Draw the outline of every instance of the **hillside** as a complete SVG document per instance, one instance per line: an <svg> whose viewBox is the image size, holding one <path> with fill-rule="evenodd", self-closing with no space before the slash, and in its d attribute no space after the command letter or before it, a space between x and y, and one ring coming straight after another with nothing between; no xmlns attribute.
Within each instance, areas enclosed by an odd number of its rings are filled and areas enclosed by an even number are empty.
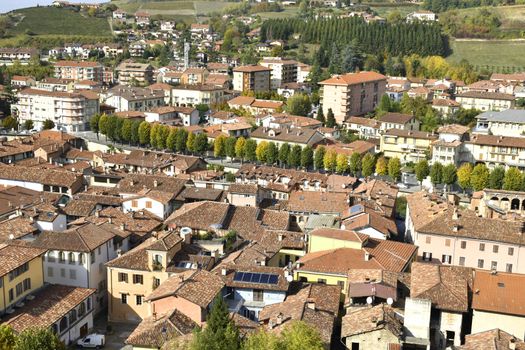
<svg viewBox="0 0 525 350"><path fill-rule="evenodd" d="M15 36L20 34L28 33L36 35L66 35L89 36L111 36L111 30L107 19L103 18L92 17L66 9L51 7L33 7L14 11L12 15L16 19L16 23L8 29L7 34Z"/></svg>

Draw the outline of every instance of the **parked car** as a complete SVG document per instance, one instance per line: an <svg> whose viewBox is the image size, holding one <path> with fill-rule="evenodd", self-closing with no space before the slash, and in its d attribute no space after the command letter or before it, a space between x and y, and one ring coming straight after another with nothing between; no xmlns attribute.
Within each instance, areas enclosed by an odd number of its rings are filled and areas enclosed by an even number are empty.
<svg viewBox="0 0 525 350"><path fill-rule="evenodd" d="M81 339L77 341L77 346L83 348L88 348L101 349L105 344L105 335L94 333L88 335Z"/></svg>

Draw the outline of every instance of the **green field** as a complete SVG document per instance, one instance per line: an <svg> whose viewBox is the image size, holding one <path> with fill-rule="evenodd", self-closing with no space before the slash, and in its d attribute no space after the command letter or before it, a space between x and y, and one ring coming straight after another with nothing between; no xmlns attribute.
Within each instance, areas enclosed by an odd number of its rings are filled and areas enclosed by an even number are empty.
<svg viewBox="0 0 525 350"><path fill-rule="evenodd" d="M384 5L378 6L374 4L368 4L371 8L373 10L378 13L379 16L383 17L387 17L388 14L394 11L398 11L402 14L401 15L405 16L419 9L419 6L415 4L411 5Z"/></svg>
<svg viewBox="0 0 525 350"><path fill-rule="evenodd" d="M278 12L264 12L256 13L263 19L286 18L290 18L295 16L299 13L299 9L296 5L295 7L284 7L284 11Z"/></svg>
<svg viewBox="0 0 525 350"><path fill-rule="evenodd" d="M492 40L490 41L451 41L452 55L446 58L450 61L458 62L462 59L466 59L472 64L479 67L488 66L490 70L499 71L511 70L509 71L525 70L525 41L498 41Z"/></svg>
<svg viewBox="0 0 525 350"><path fill-rule="evenodd" d="M225 8L231 5L231 2L223 1L210 1L200 0L196 1L178 0L154 1L149 2L143 1L139 2L126 0L118 0L112 2L121 9L131 14L138 11L144 11L149 13L152 15L161 15L164 17L184 19L186 21L192 18L195 22L195 16L200 15L207 15L213 12L220 12Z"/></svg>
<svg viewBox="0 0 525 350"><path fill-rule="evenodd" d="M112 35L108 21L104 18L98 18L92 17L66 9L51 7L34 7L15 11L15 15L19 20L16 25L8 30L8 35L14 35L26 33L30 33L38 35L71 35L94 36L110 36Z"/></svg>

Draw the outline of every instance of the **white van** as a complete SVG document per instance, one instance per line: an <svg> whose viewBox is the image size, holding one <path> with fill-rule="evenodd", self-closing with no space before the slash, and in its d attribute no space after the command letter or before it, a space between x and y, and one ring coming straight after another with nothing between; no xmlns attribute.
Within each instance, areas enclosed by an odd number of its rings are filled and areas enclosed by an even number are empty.
<svg viewBox="0 0 525 350"><path fill-rule="evenodd" d="M105 344L105 335L93 333L93 334L88 335L81 339L77 341L77 346L83 348L90 348L101 349Z"/></svg>

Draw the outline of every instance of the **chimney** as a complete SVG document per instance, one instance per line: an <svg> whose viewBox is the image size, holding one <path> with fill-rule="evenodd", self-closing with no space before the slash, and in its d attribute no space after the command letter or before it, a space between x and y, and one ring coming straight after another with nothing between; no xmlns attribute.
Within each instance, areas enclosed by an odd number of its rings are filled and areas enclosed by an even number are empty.
<svg viewBox="0 0 525 350"><path fill-rule="evenodd" d="M126 225L127 224L123 223L120 225L120 229L123 231L127 230L126 229Z"/></svg>
<svg viewBox="0 0 525 350"><path fill-rule="evenodd" d="M278 241L282 241L283 239L283 234L280 233L278 236Z"/></svg>
<svg viewBox="0 0 525 350"><path fill-rule="evenodd" d="M96 218L100 217L100 210L96 210L95 213L95 217L98 217Z"/></svg>
<svg viewBox="0 0 525 350"><path fill-rule="evenodd" d="M112 219L111 215L108 219L108 223L111 224L112 224Z"/></svg>
<svg viewBox="0 0 525 350"><path fill-rule="evenodd" d="M453 232L458 232L459 228L459 225L455 224L454 226L453 224Z"/></svg>
<svg viewBox="0 0 525 350"><path fill-rule="evenodd" d="M458 213L457 208L454 208L454 211L452 217L453 220L458 220L459 216Z"/></svg>
<svg viewBox="0 0 525 350"><path fill-rule="evenodd" d="M369 252L365 251L365 253L364 257L365 261L369 261L371 257L371 254Z"/></svg>
<svg viewBox="0 0 525 350"><path fill-rule="evenodd" d="M260 262L260 266L266 266L266 261L264 257Z"/></svg>
<svg viewBox="0 0 525 350"><path fill-rule="evenodd" d="M158 181L156 180L154 180L153 184L155 188L158 187Z"/></svg>
<svg viewBox="0 0 525 350"><path fill-rule="evenodd" d="M130 186L134 186L134 183L133 179L129 181Z"/></svg>
<svg viewBox="0 0 525 350"><path fill-rule="evenodd" d="M281 313L279 313L276 318L276 323L277 325L281 325L283 322L283 314Z"/></svg>
<svg viewBox="0 0 525 350"><path fill-rule="evenodd" d="M221 270L221 274L222 276L226 276L228 271L226 268L222 268Z"/></svg>
<svg viewBox="0 0 525 350"><path fill-rule="evenodd" d="M153 312L152 317L153 315L153 320L156 321L157 319L157 313L155 312Z"/></svg>
<svg viewBox="0 0 525 350"><path fill-rule="evenodd" d="M516 348L516 340L515 338L511 338L509 341L509 350L515 350Z"/></svg>
<svg viewBox="0 0 525 350"><path fill-rule="evenodd" d="M306 305L309 309L314 310L316 309L315 301L312 299L307 299L306 304Z"/></svg>

